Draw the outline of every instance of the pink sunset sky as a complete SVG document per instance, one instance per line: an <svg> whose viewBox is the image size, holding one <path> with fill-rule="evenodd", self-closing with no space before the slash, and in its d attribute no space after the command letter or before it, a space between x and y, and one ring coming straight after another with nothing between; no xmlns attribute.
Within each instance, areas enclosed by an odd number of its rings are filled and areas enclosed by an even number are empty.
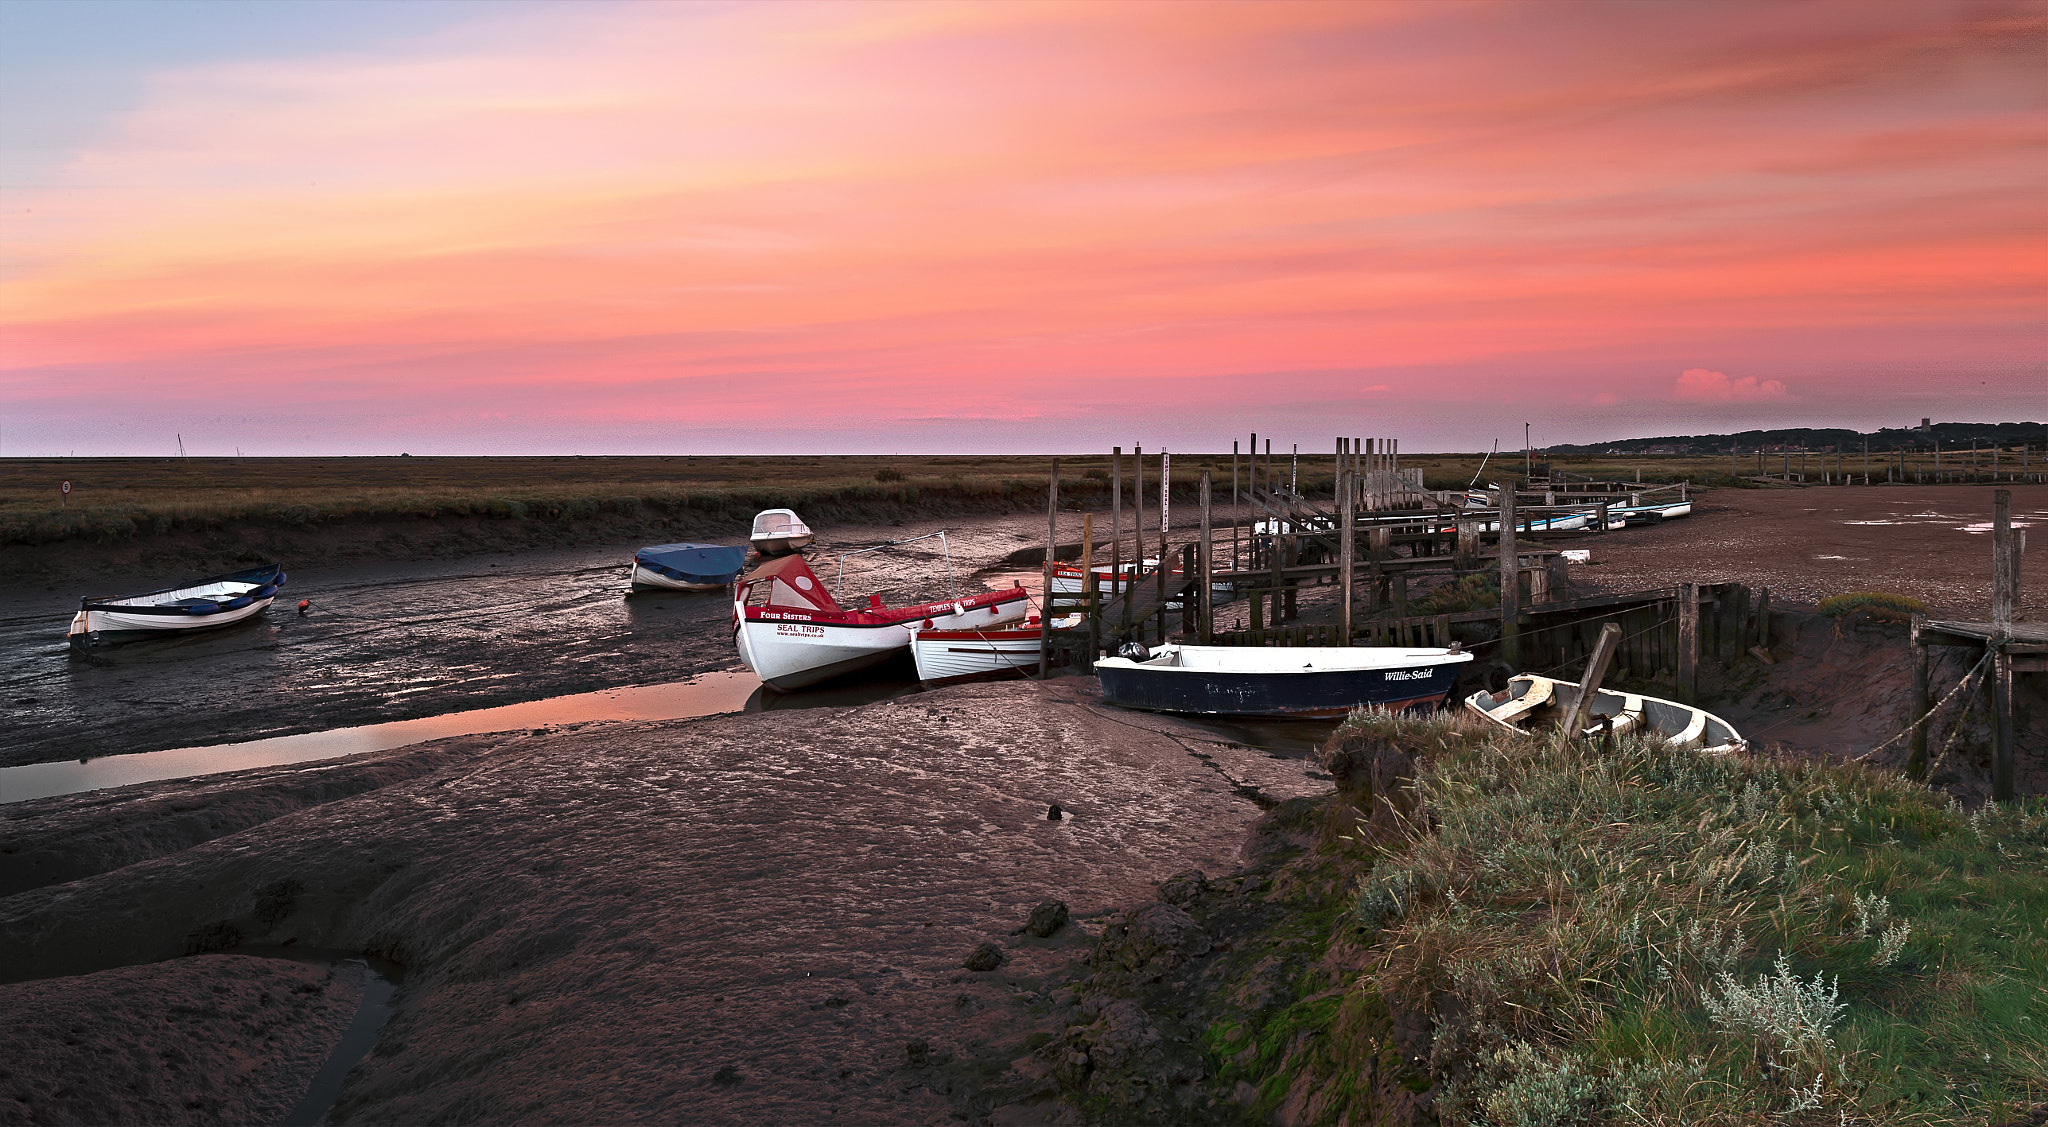
<svg viewBox="0 0 2048 1127"><path fill-rule="evenodd" d="M1525 419L1539 444L1785 425L1876 426L2048 417L2048 3L1430 3L480 4L443 8L440 22L373 26L398 4L309 8L348 27L289 29L204 58L115 49L146 27L37 28L124 84L103 113L65 115L64 94L4 100L9 162L0 250L0 454L163 454L180 434L193 453L678 453L1080 451L1119 445L1217 450L1249 430L1322 451L1336 434L1400 437L1404 450L1518 448ZM198 32L240 8L189 5Z"/></svg>

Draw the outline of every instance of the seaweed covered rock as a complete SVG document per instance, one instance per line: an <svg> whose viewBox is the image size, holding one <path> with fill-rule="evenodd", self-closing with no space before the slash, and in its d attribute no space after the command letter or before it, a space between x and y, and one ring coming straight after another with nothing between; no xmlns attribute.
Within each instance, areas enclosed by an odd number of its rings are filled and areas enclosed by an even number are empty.
<svg viewBox="0 0 2048 1127"><path fill-rule="evenodd" d="M1212 937L1180 907L1162 901L1144 905L1128 911L1105 927L1097 953L1099 963L1120 967L1128 971L1161 974L1171 971L1189 959L1197 958L1209 952L1213 945Z"/></svg>
<svg viewBox="0 0 2048 1127"><path fill-rule="evenodd" d="M1402 739L1400 726L1389 724L1346 724L1333 733L1320 748L1317 761L1333 776L1338 801L1331 806L1325 835L1357 834L1373 845L1395 841L1422 815L1413 785L1418 759Z"/></svg>
<svg viewBox="0 0 2048 1127"><path fill-rule="evenodd" d="M1157 895L1160 900L1186 910L1193 908L1208 890L1209 883L1204 873L1196 869L1188 869L1175 874L1161 884Z"/></svg>

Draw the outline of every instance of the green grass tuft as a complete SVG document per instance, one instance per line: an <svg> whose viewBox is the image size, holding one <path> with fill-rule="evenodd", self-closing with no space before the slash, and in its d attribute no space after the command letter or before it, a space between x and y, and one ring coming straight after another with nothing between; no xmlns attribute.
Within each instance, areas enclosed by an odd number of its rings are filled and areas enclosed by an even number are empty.
<svg viewBox="0 0 2048 1127"><path fill-rule="evenodd" d="M1916 614L1923 615L1928 614L1928 605L1917 598L1884 592L1867 591L1841 594L1823 599L1819 604L1820 614L1841 619L1859 610L1868 612L1871 617L1880 621L1907 622Z"/></svg>

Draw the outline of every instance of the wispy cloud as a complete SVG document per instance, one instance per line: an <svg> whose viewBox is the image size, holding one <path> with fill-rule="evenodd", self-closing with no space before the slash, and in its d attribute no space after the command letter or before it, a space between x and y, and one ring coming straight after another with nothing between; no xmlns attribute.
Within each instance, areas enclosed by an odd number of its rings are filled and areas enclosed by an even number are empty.
<svg viewBox="0 0 2048 1127"><path fill-rule="evenodd" d="M992 403L1086 401L1110 384L1140 403L1199 385L1217 411L1237 410L1236 372L1342 371L1331 396L1386 392L1374 372L1433 366L1458 378L1400 385L1417 406L1471 392L1519 397L1532 370L1560 371L1625 354L1638 372L1672 371L1713 341L1716 357L1774 350L1772 368L1810 389L1848 380L1846 361L1882 335L1888 356L1953 359L1955 339L2015 391L2040 351L2042 90L2031 49L2043 27L2038 5L1715 4L1562 8L1516 4L998 5L564 5L496 18L379 55L310 55L162 73L120 130L76 155L69 188L11 197L1 244L0 332L11 396L149 412L199 393L458 412L495 395L528 419L593 412L744 428L762 410L783 421L983 417ZM1691 369L1667 393L1701 405L1785 401L1783 383ZM1635 393L1663 397L1662 378L1643 374ZM1025 380L1030 397L986 391Z"/></svg>
<svg viewBox="0 0 2048 1127"><path fill-rule="evenodd" d="M1786 385L1776 379L1759 381L1756 377L1748 376L1733 379L1723 372L1693 367L1681 373L1673 385L1673 397L1684 401L1707 403L1751 403L1786 399L1788 395Z"/></svg>

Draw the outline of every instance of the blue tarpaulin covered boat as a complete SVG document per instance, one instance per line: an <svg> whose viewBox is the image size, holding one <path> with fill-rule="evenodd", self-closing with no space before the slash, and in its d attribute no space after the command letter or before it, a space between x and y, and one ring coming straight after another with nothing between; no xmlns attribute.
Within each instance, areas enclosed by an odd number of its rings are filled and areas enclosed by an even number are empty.
<svg viewBox="0 0 2048 1127"><path fill-rule="evenodd" d="M642 548L634 555L631 586L636 590L724 590L744 565L748 551L748 547L687 543L676 543Z"/></svg>

